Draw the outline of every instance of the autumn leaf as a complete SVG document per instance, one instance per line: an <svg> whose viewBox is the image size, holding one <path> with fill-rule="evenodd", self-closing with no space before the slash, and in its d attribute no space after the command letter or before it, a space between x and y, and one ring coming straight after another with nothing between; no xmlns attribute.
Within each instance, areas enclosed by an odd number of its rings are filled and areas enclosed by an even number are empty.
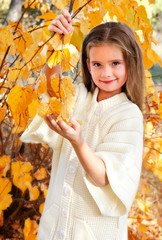
<svg viewBox="0 0 162 240"><path fill-rule="evenodd" d="M47 172L46 172L45 168L41 168L37 170L34 174L35 179L38 180L42 180L47 176Z"/></svg>
<svg viewBox="0 0 162 240"><path fill-rule="evenodd" d="M29 118L29 115L28 106L33 100L37 98L36 92L29 85L25 88L22 87L18 85L11 89L11 90L8 96L8 100L7 101L9 105L12 115L16 124L22 127L26 126L28 122Z"/></svg>
<svg viewBox="0 0 162 240"><path fill-rule="evenodd" d="M37 238L38 225L36 221L34 221L29 218L28 217L25 221L23 232L24 234L24 240L36 240Z"/></svg>
<svg viewBox="0 0 162 240"><path fill-rule="evenodd" d="M51 47L56 51L62 50L63 46L70 43L71 37L71 32L70 32L66 35L58 34L58 33L54 35L54 36L48 43L49 46L50 44L50 48Z"/></svg>
<svg viewBox="0 0 162 240"><path fill-rule="evenodd" d="M28 105L29 114L31 119L33 119L35 116L37 112L37 110L39 103L38 99L37 99L33 101Z"/></svg>
<svg viewBox="0 0 162 240"><path fill-rule="evenodd" d="M49 10L51 11L45 13L45 14L38 16L37 17L37 18L47 20L45 21L50 21L56 18L57 17L57 13L56 15L53 11Z"/></svg>
<svg viewBox="0 0 162 240"><path fill-rule="evenodd" d="M58 118L57 117L57 121L62 120L66 121L68 123L70 122L68 121L67 121L70 116L73 111L75 104L74 96L71 94L69 94L66 98L62 108L61 111L61 112Z"/></svg>
<svg viewBox="0 0 162 240"><path fill-rule="evenodd" d="M31 171L33 167L32 166L29 162L23 162L17 161L13 163L12 163L11 167L13 179L13 184L17 187L23 192L25 192L25 191L28 187L28 183L31 183L32 181L32 179L30 171Z"/></svg>
<svg viewBox="0 0 162 240"><path fill-rule="evenodd" d="M61 111L62 107L62 104L57 98L53 97L49 99L49 103L40 103L37 110L38 115L42 117L46 116L48 114L54 114L59 115Z"/></svg>
<svg viewBox="0 0 162 240"><path fill-rule="evenodd" d="M11 160L9 156L5 155L4 154L1 158L0 156L0 177L6 177L6 174L7 172L10 168L10 162Z"/></svg>
<svg viewBox="0 0 162 240"><path fill-rule="evenodd" d="M40 194L40 193L37 186L32 187L31 183L29 182L26 183L26 184L28 188L29 191L30 201L34 201L37 200Z"/></svg>
<svg viewBox="0 0 162 240"><path fill-rule="evenodd" d="M62 99L63 103L64 102L66 97L70 94L75 95L75 87L76 86L72 85L73 81L70 77L66 76L68 77L65 77L61 79L60 79L57 77L52 78L51 81L51 85L54 91L58 98Z"/></svg>
<svg viewBox="0 0 162 240"><path fill-rule="evenodd" d="M37 89L37 93L40 94L42 94L46 92L47 90L47 80L45 74L40 74L40 75L37 80L37 81L39 84Z"/></svg>
<svg viewBox="0 0 162 240"><path fill-rule="evenodd" d="M47 63L50 68L52 68L52 66L56 64L60 64L63 68L64 71L66 71L70 70L70 66L69 64L71 57L70 58L70 53L68 48L63 48L63 51L60 50L56 51L55 50L52 54L52 56L50 51L47 52L47 59L48 59Z"/></svg>
<svg viewBox="0 0 162 240"><path fill-rule="evenodd" d="M4 118L6 113L6 109L1 107L0 108L0 123Z"/></svg>
<svg viewBox="0 0 162 240"><path fill-rule="evenodd" d="M4 223L4 213L1 209L0 211L0 227L2 227ZM1 240L1 236L0 238Z"/></svg>
<svg viewBox="0 0 162 240"><path fill-rule="evenodd" d="M42 215L44 207L44 202L40 204L39 209L39 213Z"/></svg>
<svg viewBox="0 0 162 240"><path fill-rule="evenodd" d="M11 194L8 193L12 190L11 189L12 185L9 179L7 178L0 178L0 210L4 210L8 208L12 202L12 198Z"/></svg>

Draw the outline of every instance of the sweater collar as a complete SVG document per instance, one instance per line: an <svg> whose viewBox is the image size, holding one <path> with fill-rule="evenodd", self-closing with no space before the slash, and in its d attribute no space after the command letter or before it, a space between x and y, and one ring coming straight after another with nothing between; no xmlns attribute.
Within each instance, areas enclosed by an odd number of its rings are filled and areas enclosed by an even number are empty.
<svg viewBox="0 0 162 240"><path fill-rule="evenodd" d="M97 105L98 106L103 106L101 107L106 108L111 107L120 103L123 102L129 101L125 93L123 92L122 92L111 97L107 99L103 100L99 102L97 102L97 98L99 90L97 87L96 88L93 94L92 100L93 104Z"/></svg>

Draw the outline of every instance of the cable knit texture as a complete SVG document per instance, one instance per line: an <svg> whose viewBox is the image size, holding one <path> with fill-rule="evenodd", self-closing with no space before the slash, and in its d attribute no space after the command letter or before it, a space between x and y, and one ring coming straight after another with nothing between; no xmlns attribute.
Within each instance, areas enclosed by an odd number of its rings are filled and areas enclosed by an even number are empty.
<svg viewBox="0 0 162 240"><path fill-rule="evenodd" d="M36 143L47 143L53 150L53 154L51 176L48 192L42 217L39 225L38 240L55 240L59 239L72 240L127 240L127 215L135 196L138 187L141 171L143 147L143 116L137 105L130 102L124 92L97 103L98 87L93 94L88 92L82 83L77 87L76 100L76 104L73 114L76 119L83 121L82 132L85 140L89 146L105 163L109 184L104 187L97 187L91 182L81 165L69 141L63 138L49 128L42 118L36 116L21 137L21 141ZM49 97L46 94L44 101Z"/></svg>

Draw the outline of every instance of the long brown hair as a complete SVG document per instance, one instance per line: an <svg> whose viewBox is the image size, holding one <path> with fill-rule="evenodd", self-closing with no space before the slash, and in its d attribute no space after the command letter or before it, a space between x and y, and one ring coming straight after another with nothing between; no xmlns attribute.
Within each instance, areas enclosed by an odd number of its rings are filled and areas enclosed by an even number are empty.
<svg viewBox="0 0 162 240"><path fill-rule="evenodd" d="M137 104L142 111L144 95L144 80L145 78L142 51L138 43L137 42L134 34L130 27L128 27L125 23L119 22L107 22L97 26L93 28L85 38L82 45L81 57L81 61L82 73L83 81L88 91L94 92L95 86L90 73L87 66L87 60L89 56L89 51L92 46L100 46L104 44L111 44L116 46L120 48L126 61L128 76L127 80L122 89L122 91L126 93L127 97L133 102Z"/></svg>

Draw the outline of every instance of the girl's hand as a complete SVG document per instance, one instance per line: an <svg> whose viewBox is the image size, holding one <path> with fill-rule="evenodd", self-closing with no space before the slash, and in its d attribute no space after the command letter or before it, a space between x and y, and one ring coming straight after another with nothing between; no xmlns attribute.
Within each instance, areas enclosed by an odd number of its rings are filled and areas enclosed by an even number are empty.
<svg viewBox="0 0 162 240"><path fill-rule="evenodd" d="M82 144L83 140L81 133L81 131L80 124L73 118L70 119L71 126L67 125L64 121L61 120L56 123L56 122L52 117L52 116L48 114L45 117L46 122L50 128L62 136L70 141L72 145L80 146L78 145Z"/></svg>
<svg viewBox="0 0 162 240"><path fill-rule="evenodd" d="M71 24L71 16L67 9L65 9L63 10L61 15L57 16L55 20L52 20L52 21L48 28L50 32L55 32L60 34L64 34L67 35L69 31L73 32L74 29L73 28Z"/></svg>

